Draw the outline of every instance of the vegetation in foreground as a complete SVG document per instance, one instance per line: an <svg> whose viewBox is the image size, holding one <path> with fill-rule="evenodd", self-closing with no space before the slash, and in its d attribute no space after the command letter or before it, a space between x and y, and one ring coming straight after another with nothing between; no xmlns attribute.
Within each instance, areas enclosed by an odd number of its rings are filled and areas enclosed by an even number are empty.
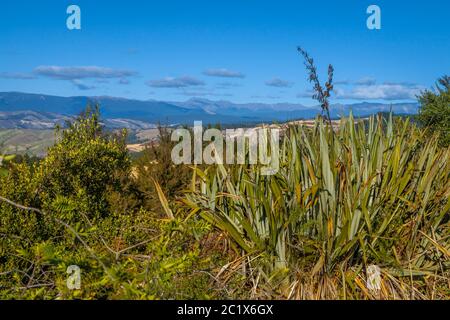
<svg viewBox="0 0 450 320"><path fill-rule="evenodd" d="M450 149L446 143L444 122L425 129L402 119L372 117L366 122L355 123L352 117L342 119L337 130L333 130L327 117L318 117L312 129L294 124L287 129L280 142L280 170L273 176L261 176L258 165L173 166L169 156L173 146L167 131L161 130L159 143L148 148L140 158L132 160L126 149L126 133L105 133L99 122L99 111L89 110L65 129L56 131L57 141L42 161L26 159L19 161L10 158L0 178L0 299L232 299L450 299ZM71 265L77 265L82 269L81 290L68 290L66 269ZM367 285L367 271L374 266L381 270L379 290L370 290ZM326 89L316 91L325 111L332 86L332 67ZM423 98L422 117L433 99ZM315 72L312 60L306 55L311 73ZM319 87L318 77L309 77ZM442 105L449 108L447 85L447 100Z"/></svg>
<svg viewBox="0 0 450 320"><path fill-rule="evenodd" d="M163 140L156 155L152 150L134 166L140 174L132 174L133 165L127 153L123 135L105 136L99 126L96 113L87 113L60 134L58 142L41 162L11 164L0 186L1 196L27 208L2 201L0 209L0 293L2 298L29 298L52 299L72 298L149 299L182 298L350 298L354 299L377 298L425 299L449 297L449 272L450 148L439 147L439 139L405 121L372 117L367 125L354 123L353 119L342 119L338 132L333 132L319 117L313 130L292 125L282 140L280 172L272 176L260 176L258 166L243 165L199 167L191 169L172 166L167 158L172 142ZM82 289L73 291L66 289L66 267L76 264L82 268ZM370 265L380 266L382 273L381 291L373 292L366 288L366 268ZM182 171L189 172L181 185L173 176ZM152 160L152 155L165 159L166 164Z"/></svg>

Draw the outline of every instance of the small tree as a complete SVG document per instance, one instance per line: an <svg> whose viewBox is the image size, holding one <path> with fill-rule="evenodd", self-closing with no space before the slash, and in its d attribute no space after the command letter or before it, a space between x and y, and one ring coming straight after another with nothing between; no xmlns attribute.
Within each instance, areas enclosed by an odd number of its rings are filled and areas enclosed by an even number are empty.
<svg viewBox="0 0 450 320"><path fill-rule="evenodd" d="M450 85L450 77L446 75L440 78L437 83L435 91L426 90L418 97L421 107L420 105L418 120L424 126L430 129L431 132L438 132L440 135L440 141L442 146L450 146L450 91L449 93Z"/></svg>
<svg viewBox="0 0 450 320"><path fill-rule="evenodd" d="M68 124L66 129L57 131L57 143L49 149L48 154L39 167L36 179L38 183L38 193L44 207L51 209L53 203L62 197L77 205L76 211L80 211L93 218L105 217L110 214L108 198L112 191L121 191L121 177L130 175L131 165L125 142L125 131L121 134L109 134L104 132L99 121L99 111L97 106L93 111L88 107L87 111L79 116L77 120Z"/></svg>

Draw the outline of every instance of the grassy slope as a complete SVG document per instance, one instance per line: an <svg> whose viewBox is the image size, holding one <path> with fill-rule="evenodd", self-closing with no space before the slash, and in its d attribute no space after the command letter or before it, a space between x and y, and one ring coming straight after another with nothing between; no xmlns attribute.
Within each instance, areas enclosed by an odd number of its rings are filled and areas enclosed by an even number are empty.
<svg viewBox="0 0 450 320"><path fill-rule="evenodd" d="M54 130L16 129L0 129L0 145L2 153L14 153L23 154L27 153L32 155L41 156L45 155L48 147L54 144L55 139Z"/></svg>

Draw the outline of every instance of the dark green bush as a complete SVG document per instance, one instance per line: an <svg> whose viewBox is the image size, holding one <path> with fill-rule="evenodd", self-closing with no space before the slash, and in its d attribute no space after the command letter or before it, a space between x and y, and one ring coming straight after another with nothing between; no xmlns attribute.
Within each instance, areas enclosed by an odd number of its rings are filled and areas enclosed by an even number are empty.
<svg viewBox="0 0 450 320"><path fill-rule="evenodd" d="M49 149L47 157L39 162L11 163L5 176L0 178L0 195L16 203L36 210L26 210L0 200L0 298L50 299L65 298L98 299L102 298L117 299L209 298L222 295L222 291L218 290L210 271L224 257L211 251L208 255L203 254L200 240L210 233L210 225L192 216L188 217L187 212L179 211L174 219L168 219L158 211L157 196L150 196L154 190L154 180L160 182L169 195L177 196L184 184L175 182L180 177L170 165L170 138L163 132L160 149L154 145L152 157L145 156L139 162L139 176L132 175L132 165L125 143L125 134L106 134L100 126L98 109L89 110L63 130L57 130L58 142ZM69 265L78 265L82 271L82 289L73 291L66 287L67 271ZM145 201L146 197L153 201L150 207ZM155 165L153 158L159 160ZM150 169L142 172L143 167Z"/></svg>
<svg viewBox="0 0 450 320"><path fill-rule="evenodd" d="M436 85L436 91L425 90L418 98L421 105L418 118L421 124L430 129L431 132L438 132L440 135L440 141L442 146L450 146L450 76L444 76L439 79Z"/></svg>

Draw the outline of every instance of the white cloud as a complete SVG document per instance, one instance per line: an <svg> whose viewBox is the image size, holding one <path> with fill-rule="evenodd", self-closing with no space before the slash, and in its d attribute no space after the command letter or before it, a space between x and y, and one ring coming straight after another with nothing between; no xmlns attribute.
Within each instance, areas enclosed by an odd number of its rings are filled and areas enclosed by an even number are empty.
<svg viewBox="0 0 450 320"><path fill-rule="evenodd" d="M375 85L376 83L376 79L371 77L364 77L355 82L356 85L369 85L367 86Z"/></svg>
<svg viewBox="0 0 450 320"><path fill-rule="evenodd" d="M223 69L209 69L203 72L204 75L215 77L234 78L243 78L246 76L240 72L230 70L222 68Z"/></svg>
<svg viewBox="0 0 450 320"><path fill-rule="evenodd" d="M348 90L340 88L335 88L335 94L338 99L372 100L380 99L381 100L415 100L417 95L425 88L423 86L415 85L410 85L390 83L386 83L384 84L362 85L357 85L352 88Z"/></svg>
<svg viewBox="0 0 450 320"><path fill-rule="evenodd" d="M152 80L148 81L147 84L148 86L156 88L183 88L197 86L202 86L206 84L202 81L197 79L189 76L184 76L182 77L175 78L171 77L167 77L162 79Z"/></svg>
<svg viewBox="0 0 450 320"><path fill-rule="evenodd" d="M96 87L94 86L89 85L85 84L79 80L75 79L76 80L71 80L72 84L78 88L80 90L84 90L82 91L96 89Z"/></svg>
<svg viewBox="0 0 450 320"><path fill-rule="evenodd" d="M286 80L284 80L279 78L276 78L269 80L264 83L268 86L283 88L292 87L293 83Z"/></svg>
<svg viewBox="0 0 450 320"><path fill-rule="evenodd" d="M242 85L237 83L231 82L221 82L216 84L215 88L220 89L227 89L232 88L239 87Z"/></svg>
<svg viewBox="0 0 450 320"><path fill-rule="evenodd" d="M69 67L55 66L39 66L32 71L35 75L48 77L61 80L90 79L101 79L120 78L124 78L136 75L137 73L133 71L129 70L121 70L109 68L100 67L96 66L73 66Z"/></svg>

